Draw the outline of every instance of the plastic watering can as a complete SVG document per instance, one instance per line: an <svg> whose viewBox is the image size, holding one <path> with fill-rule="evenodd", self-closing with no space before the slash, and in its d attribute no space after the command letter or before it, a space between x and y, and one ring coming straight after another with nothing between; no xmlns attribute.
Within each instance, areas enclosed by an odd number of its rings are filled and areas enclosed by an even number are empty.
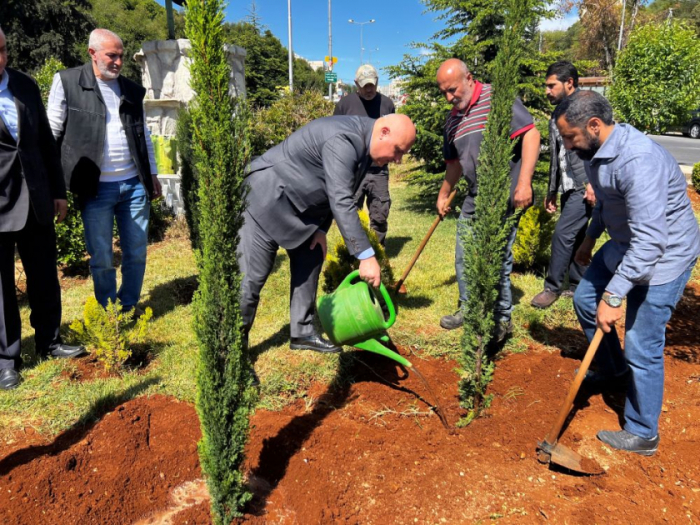
<svg viewBox="0 0 700 525"><path fill-rule="evenodd" d="M407 367L413 368L410 362L386 346L391 341L385 331L393 325L396 319L396 311L388 292L382 283L378 291L385 304L389 315L386 320L375 290L359 278L359 270L349 274L333 293L320 297L317 302L317 308L320 321L325 332L334 344L351 346L383 355Z"/></svg>

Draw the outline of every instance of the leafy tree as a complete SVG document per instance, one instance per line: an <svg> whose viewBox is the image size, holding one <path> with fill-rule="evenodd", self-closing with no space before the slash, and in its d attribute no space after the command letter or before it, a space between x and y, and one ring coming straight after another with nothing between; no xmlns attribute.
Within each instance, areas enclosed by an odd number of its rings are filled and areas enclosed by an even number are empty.
<svg viewBox="0 0 700 525"><path fill-rule="evenodd" d="M56 58L68 67L78 66L85 59L87 36L95 26L95 22L89 14L90 0L3 0L0 4L0 22L5 33L12 67L25 72L32 72L38 69L50 58Z"/></svg>
<svg viewBox="0 0 700 525"><path fill-rule="evenodd" d="M124 44L124 65L121 73L127 78L141 84L141 68L133 58L134 54L139 51L143 42L154 40L167 40L167 22L165 9L153 0L89 0L93 7L88 12L95 21L97 26L111 30L120 36ZM176 38L184 38L184 18L177 10L174 14ZM82 45L86 54L89 35L85 35Z"/></svg>
<svg viewBox="0 0 700 525"><path fill-rule="evenodd" d="M509 161L512 156L514 143L509 137L513 101L517 94L519 70L525 47L522 40L525 29L538 13L536 0L508 0L503 4L504 12L503 32L498 42L498 51L492 69L492 94L491 107L477 163L478 194L475 199L475 216L470 226L460 230L460 237L464 250L465 281L469 283L468 300L463 306L464 320L464 332L462 338L462 353L459 360L461 370L460 391L461 406L469 411L460 424L467 424L489 406L491 398L485 392L493 374L494 365L488 357L487 350L494 328L493 310L495 304L502 260L508 234L516 217L505 219L510 191Z"/></svg>
<svg viewBox="0 0 700 525"><path fill-rule="evenodd" d="M246 88L247 96L252 106L257 107L268 107L280 97L282 91L288 84L288 52L279 39L272 34L270 30L261 25L254 8L246 21L224 24L224 29L226 41L246 49ZM303 59L295 57L293 61L294 87L295 92L303 92L311 90L323 92L326 88L323 70L314 71L308 63Z"/></svg>
<svg viewBox="0 0 700 525"><path fill-rule="evenodd" d="M256 399L247 344L244 339L239 301L242 278L236 255L245 206L244 191L244 173L250 154L247 125L248 119L244 102L230 98L228 86L230 71L224 49L223 0L189 0L186 9L186 33L192 44L191 84L196 94L191 106L192 132L192 156L199 180L199 202L201 255L198 259L199 285L194 308L194 325L199 344L196 406L202 429L202 439L199 444L200 461L207 478L214 520L217 524L230 523L251 496L244 486L244 478L241 467L249 431L249 417Z"/></svg>
<svg viewBox="0 0 700 525"><path fill-rule="evenodd" d="M700 101L700 43L694 30L684 23L671 21L658 24L650 24L637 28L632 34L615 67L609 97L619 119L628 122L643 131L663 132L670 126L681 123L690 108L696 107Z"/></svg>

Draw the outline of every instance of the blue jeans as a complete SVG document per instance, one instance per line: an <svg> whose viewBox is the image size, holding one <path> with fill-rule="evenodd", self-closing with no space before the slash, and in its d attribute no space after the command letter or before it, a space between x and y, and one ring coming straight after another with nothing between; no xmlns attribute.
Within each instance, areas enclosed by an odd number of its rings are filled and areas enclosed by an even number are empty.
<svg viewBox="0 0 700 525"><path fill-rule="evenodd" d="M625 349L623 353L615 327L603 339L594 360L600 373L610 377L623 374L629 369L631 374L624 413L625 422L624 429L637 436L647 439L655 438L658 434L658 420L661 412L664 386L664 353L666 325L682 295L695 263L673 281L660 285L637 285L628 293L625 323ZM576 290L574 297L574 307L580 323L589 341L593 338L595 332L597 307L608 283L613 276L604 263L604 251L612 244L608 242L595 255L588 270Z"/></svg>
<svg viewBox="0 0 700 525"><path fill-rule="evenodd" d="M90 268L94 283L95 297L101 305L106 306L109 299L113 302L119 299L124 310L130 310L138 303L145 274L147 246L147 235L150 205L145 188L138 178L134 177L125 181L113 182L99 182L98 192L97 196L88 200L81 211L85 234L87 249L90 256ZM113 264L112 236L115 217L116 219L122 253L122 282L118 292L116 286L116 270Z"/></svg>
<svg viewBox="0 0 700 525"><path fill-rule="evenodd" d="M517 233L517 222L513 227L508 237L501 269L500 280L498 286L498 296L495 304L494 313L494 321L497 323L510 321L513 308L510 277L513 267L513 260L512 249ZM460 216L457 223L457 238L455 254L455 266L459 292L459 305L466 303L468 296L468 285L464 277L464 253L462 245L460 241L460 232L465 231L470 228L473 219Z"/></svg>

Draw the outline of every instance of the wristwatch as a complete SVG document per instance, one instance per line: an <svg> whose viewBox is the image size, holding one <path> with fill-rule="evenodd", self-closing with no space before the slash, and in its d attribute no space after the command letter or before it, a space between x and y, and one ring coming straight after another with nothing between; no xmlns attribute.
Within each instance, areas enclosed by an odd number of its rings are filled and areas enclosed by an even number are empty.
<svg viewBox="0 0 700 525"><path fill-rule="evenodd" d="M609 293L606 290L602 296L602 300L609 306L613 308L619 308L622 304L623 298L617 295Z"/></svg>

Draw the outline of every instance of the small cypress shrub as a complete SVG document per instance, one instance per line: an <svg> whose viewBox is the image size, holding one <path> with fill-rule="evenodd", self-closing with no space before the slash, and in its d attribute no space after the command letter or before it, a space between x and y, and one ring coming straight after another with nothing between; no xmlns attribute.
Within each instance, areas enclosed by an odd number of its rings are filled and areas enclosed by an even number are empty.
<svg viewBox="0 0 700 525"><path fill-rule="evenodd" d="M323 285L323 292L328 293L333 292L347 275L353 271L359 268L359 261L349 253L344 241L341 237L338 243L329 249L326 259L326 263L323 273L324 282ZM358 212L362 227L367 235L381 269L381 279L386 287L394 283L394 277L392 268L383 246L379 242L375 232L369 227L369 217L366 211L362 210Z"/></svg>
<svg viewBox="0 0 700 525"><path fill-rule="evenodd" d="M192 157L192 121L189 109L185 108L179 112L177 124L176 137L178 148L181 182L181 189L186 221L189 231L191 247L197 252L201 249L199 229L198 204L198 182Z"/></svg>
<svg viewBox="0 0 700 525"><path fill-rule="evenodd" d="M694 165L692 173L692 184L696 192L700 193L700 162Z"/></svg>
<svg viewBox="0 0 700 525"><path fill-rule="evenodd" d="M517 235L513 248L514 264L524 269L531 269L537 266L546 264L549 258L551 246L551 241L556 223L553 219L554 215L548 214L542 205L530 207L522 216L519 223Z"/></svg>
<svg viewBox="0 0 700 525"><path fill-rule="evenodd" d="M152 317L153 313L150 307L146 309L145 313L136 320L135 324L131 325L134 315L134 310L123 312L119 301L112 303L110 299L106 309L102 307L94 297L90 297L85 303L83 320L77 319L71 323L70 328L77 338L102 364L107 372L121 368L126 361L132 354L132 346L142 341L146 333L148 323Z"/></svg>
<svg viewBox="0 0 700 525"><path fill-rule="evenodd" d="M464 278L469 285L469 296L464 308L464 331L461 342L462 352L459 359L461 376L459 385L461 406L469 412L458 424L466 425L481 414L490 404L492 396L486 395L486 389L493 376L494 364L488 357L486 351L494 330L493 311L496 299L502 259L509 232L518 215L505 219L510 191L509 161L512 156L514 143L509 138L513 104L519 82L519 67L523 52L523 34L533 15L533 0L506 0L505 5L505 22L498 53L493 63L492 76L492 105L480 150L477 167L478 192L475 202L475 218L470 226L461 229L459 241L463 243L465 262Z"/></svg>
<svg viewBox="0 0 700 525"><path fill-rule="evenodd" d="M190 108L193 164L198 180L198 209L201 250L197 260L199 271L199 285L194 304L194 327L199 345L196 406L202 430L202 438L199 444L200 461L208 483L214 523L228 525L252 496L244 485L244 475L241 471L249 429L249 418L257 398L253 383L247 346L244 341L239 300L242 277L236 255L245 206L244 191L244 174L250 155L247 112L244 101L231 98L228 84L230 72L224 49L223 18L223 0L188 0L186 8L186 33L192 44L191 85L196 94Z"/></svg>

